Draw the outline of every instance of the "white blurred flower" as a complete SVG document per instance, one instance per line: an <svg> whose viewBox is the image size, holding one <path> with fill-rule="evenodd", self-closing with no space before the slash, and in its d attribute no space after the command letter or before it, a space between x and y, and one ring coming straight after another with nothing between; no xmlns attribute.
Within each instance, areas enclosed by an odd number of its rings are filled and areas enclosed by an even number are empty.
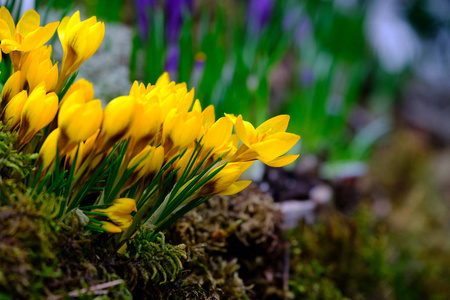
<svg viewBox="0 0 450 300"><path fill-rule="evenodd" d="M389 73L396 73L401 71L419 56L420 50L420 42L417 36L409 24L397 13L398 4L398 0L378 0L372 2L368 10L366 28L368 39L380 61L381 66Z"/></svg>

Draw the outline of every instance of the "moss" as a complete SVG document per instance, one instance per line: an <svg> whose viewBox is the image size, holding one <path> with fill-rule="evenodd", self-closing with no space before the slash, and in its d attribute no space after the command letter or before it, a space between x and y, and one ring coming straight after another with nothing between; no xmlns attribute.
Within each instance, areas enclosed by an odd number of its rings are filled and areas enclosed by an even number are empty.
<svg viewBox="0 0 450 300"><path fill-rule="evenodd" d="M343 299L347 297L353 299L388 299L392 292L392 287L389 274L391 270L388 263L388 251L385 234L382 227L377 226L369 210L361 207L350 217L333 210L328 210L321 213L317 222L312 225L301 223L298 228L289 232L288 236L291 242L291 285L294 298L311 299Z"/></svg>
<svg viewBox="0 0 450 300"><path fill-rule="evenodd" d="M371 171L366 181L365 188L366 201L373 203L374 208L383 207L378 214L384 217L383 221L387 226L389 244L392 254L391 262L392 282L397 299L448 299L450 294L450 287L448 283L450 276L450 246L448 221L450 217L448 198L445 192L449 183L449 168L450 162L447 150L434 148L422 133L417 133L412 130L401 128L394 132L391 138L375 152L371 164Z"/></svg>
<svg viewBox="0 0 450 300"><path fill-rule="evenodd" d="M28 298L32 295L46 295L45 284L47 280L62 276L57 267L56 256L52 250L51 246L56 242L56 236L55 232L59 231L58 225L42 212L38 210L34 204L29 202L27 198L22 195L18 195L17 200L10 205L0 207L0 249L0 293L3 297ZM41 199L50 201L52 199Z"/></svg>
<svg viewBox="0 0 450 300"><path fill-rule="evenodd" d="M183 245L170 245L161 237L154 244L145 239L146 230L128 243L128 255L119 255L113 245L114 235L85 232L80 224L76 225L72 222L70 227L56 221L51 209L57 205L60 199L44 194L33 200L21 193L17 192L10 196L11 205L0 206L0 270L0 299L33 299L57 296L67 297L79 291L81 299L130 299L134 296L143 299L184 299L191 298L202 299L202 290L198 285L190 286L182 282L186 275L182 268L182 264L186 256ZM96 289L90 292L82 291L90 288ZM106 283L106 288L96 288ZM116 281L123 278L123 284Z"/></svg>
<svg viewBox="0 0 450 300"><path fill-rule="evenodd" d="M217 196L187 214L168 230L168 239L174 243L185 243L187 247L188 259L186 267L190 272L186 279L191 284L198 284L212 297L224 299L276 299L283 298L287 291L284 287L284 277L283 270L286 245L280 238L281 234L281 217L273 205L273 198L259 191L254 186L239 194L231 196Z"/></svg>

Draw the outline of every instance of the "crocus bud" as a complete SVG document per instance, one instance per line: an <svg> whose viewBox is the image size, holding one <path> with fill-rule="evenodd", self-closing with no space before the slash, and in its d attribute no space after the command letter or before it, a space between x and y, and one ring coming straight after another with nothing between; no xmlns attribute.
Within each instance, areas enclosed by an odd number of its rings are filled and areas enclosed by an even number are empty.
<svg viewBox="0 0 450 300"><path fill-rule="evenodd" d="M58 98L56 94L52 92L53 93L46 94L45 87L41 85L31 92L22 110L18 139L19 143L19 148L29 142L34 135L50 123L55 118L58 108Z"/></svg>
<svg viewBox="0 0 450 300"><path fill-rule="evenodd" d="M83 78L81 78L72 84L67 91L64 96L60 101L60 106L68 99L71 94L77 91L81 91L83 92L83 96L84 102L87 102L94 99L94 91L92 83L88 81Z"/></svg>
<svg viewBox="0 0 450 300"><path fill-rule="evenodd" d="M128 169L135 168L132 174L127 181L123 189L124 190L132 186L139 180L142 178L152 178L158 173L161 168L164 161L164 148L160 146L161 147L146 146L142 151L132 158L128 165Z"/></svg>
<svg viewBox="0 0 450 300"><path fill-rule="evenodd" d="M93 55L98 49L104 37L105 29L103 22L97 22L96 17L92 17L86 20L81 22L79 11L77 11L69 18L68 16L63 19L58 29L58 35L63 48L63 57L60 77L58 83L58 89L60 89L64 83L79 67L82 63Z"/></svg>
<svg viewBox="0 0 450 300"><path fill-rule="evenodd" d="M131 156L134 156L142 150L145 146L149 144L152 140L159 132L161 125L162 121L161 114L161 110L158 103L153 103L149 101L144 102L138 101L136 104L135 122L130 131L131 138L129 148L129 152Z"/></svg>
<svg viewBox="0 0 450 300"><path fill-rule="evenodd" d="M199 194L200 197L204 197L216 195L229 195L237 193L246 188L252 181L237 181L243 172L249 168L253 163L231 163L226 165L222 170L213 177L200 189Z"/></svg>
<svg viewBox="0 0 450 300"><path fill-rule="evenodd" d="M132 223L132 218L131 213L137 211L136 204L135 200L130 198L121 198L113 201L111 206L105 209L97 209L92 211L94 212L106 214L109 219L117 226L121 228L122 230L126 230Z"/></svg>
<svg viewBox="0 0 450 300"><path fill-rule="evenodd" d="M110 148L117 142L121 140L127 136L134 123L135 115L135 109L136 101L134 97L130 96L121 96L109 102L105 109L100 132L96 144L96 152L99 153L106 151Z"/></svg>
<svg viewBox="0 0 450 300"><path fill-rule="evenodd" d="M95 100L84 102L83 96L83 92L80 90L71 94L61 107L58 117L58 125L61 130L61 136L59 144L60 150L62 155L72 150L79 142L87 139L95 133L102 123L103 111L100 100Z"/></svg>
<svg viewBox="0 0 450 300"><path fill-rule="evenodd" d="M28 97L26 89L13 97L7 104L2 116L2 122L8 126L6 127L10 130L15 130L16 126L19 125L21 113L26 102Z"/></svg>
<svg viewBox="0 0 450 300"><path fill-rule="evenodd" d="M29 89L31 91L35 89L41 82L45 82L45 85L47 92L53 91L55 90L58 78L58 68L56 63L54 66L50 57L51 53L51 46L43 46L38 49L28 54L26 58L23 63L21 70L24 74L28 83Z"/></svg>
<svg viewBox="0 0 450 300"><path fill-rule="evenodd" d="M1 102L0 111L3 111L4 108L13 97L21 91L24 90L25 82L25 75L24 77L21 71L17 71L10 76L6 82L2 90L1 95Z"/></svg>
<svg viewBox="0 0 450 300"><path fill-rule="evenodd" d="M46 174L49 169L50 169L54 162L56 157L58 140L60 135L60 130L57 128L50 133L47 137L40 149L38 156L37 165L40 166L42 165L42 169L41 174Z"/></svg>

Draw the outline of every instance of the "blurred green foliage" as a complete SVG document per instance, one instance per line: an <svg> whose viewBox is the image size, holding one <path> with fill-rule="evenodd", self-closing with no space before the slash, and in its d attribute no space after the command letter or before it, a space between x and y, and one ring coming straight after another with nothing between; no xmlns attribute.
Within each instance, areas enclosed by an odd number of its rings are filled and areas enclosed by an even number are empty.
<svg viewBox="0 0 450 300"><path fill-rule="evenodd" d="M377 63L368 47L363 30L365 7L359 1L351 7L342 7L335 1L311 1L275 1L267 25L256 33L248 29L249 17L253 12L246 11L246 2L231 1L227 2L216 1L209 3L198 1L193 14L185 13L178 41L179 61L174 79L185 82L196 89L196 95L204 106L214 103L218 117L224 112L238 114L256 124L273 115L284 113L291 115L290 130L301 135L301 153L327 154L330 160L366 160L374 142L389 130L390 124L386 118L380 118L362 128L351 128L349 122L356 103L369 96L377 84ZM148 10L148 37L141 37L136 29L131 58L131 78L153 83L165 69L165 64L169 56L169 47L165 32L167 17L161 4Z"/></svg>
<svg viewBox="0 0 450 300"><path fill-rule="evenodd" d="M283 29L283 17L287 9L285 3L277 1L272 12L272 17L269 24L258 34L252 34L244 29L245 25L244 14L244 3L238 2L221 2L217 1L212 9L208 3L200 3L194 16L185 12L177 46L180 48L179 63L176 80L183 81L196 88L196 94L204 106L214 104L219 116L224 112L242 114L246 118L259 123L268 117L269 83L269 70L281 59L288 49L291 33ZM131 60L131 68L132 80L139 79L145 82L155 82L161 73L165 71L165 63L168 53L168 45L164 34L165 24L165 18L163 8L158 5L149 11L149 37L142 40L136 32ZM139 52L143 52L142 57L139 57Z"/></svg>

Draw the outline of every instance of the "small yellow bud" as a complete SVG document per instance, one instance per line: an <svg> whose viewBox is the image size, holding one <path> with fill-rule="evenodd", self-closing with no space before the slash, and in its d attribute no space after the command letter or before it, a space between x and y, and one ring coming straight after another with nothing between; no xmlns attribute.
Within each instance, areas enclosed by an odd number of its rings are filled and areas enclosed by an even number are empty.
<svg viewBox="0 0 450 300"><path fill-rule="evenodd" d="M229 195L234 194L246 188L252 181L237 181L243 172L249 168L253 163L229 163L217 174L212 178L201 188L199 192L199 196L202 197L217 195Z"/></svg>
<svg viewBox="0 0 450 300"><path fill-rule="evenodd" d="M0 111L4 111L3 110L11 99L21 91L24 90L25 84L25 75L24 77L21 71L17 71L10 76L6 82L2 90L1 95L1 104Z"/></svg>
<svg viewBox="0 0 450 300"><path fill-rule="evenodd" d="M15 130L16 126L18 125L20 121L20 117L24 106L28 98L26 89L24 90L19 93L12 98L7 104L2 116L2 122L7 125L8 129L11 130Z"/></svg>
<svg viewBox="0 0 450 300"><path fill-rule="evenodd" d="M132 223L132 218L131 213L137 211L136 204L135 200L130 198L121 198L113 201L111 206L105 209L97 209L92 211L106 214L110 220L122 230L126 230ZM102 227L106 229L103 225Z"/></svg>
<svg viewBox="0 0 450 300"><path fill-rule="evenodd" d="M57 129L53 130L47 137L40 149L38 156L37 164L38 166L42 165L42 174L46 174L47 172L51 167L56 157L58 140L60 135L60 131L57 127Z"/></svg>

